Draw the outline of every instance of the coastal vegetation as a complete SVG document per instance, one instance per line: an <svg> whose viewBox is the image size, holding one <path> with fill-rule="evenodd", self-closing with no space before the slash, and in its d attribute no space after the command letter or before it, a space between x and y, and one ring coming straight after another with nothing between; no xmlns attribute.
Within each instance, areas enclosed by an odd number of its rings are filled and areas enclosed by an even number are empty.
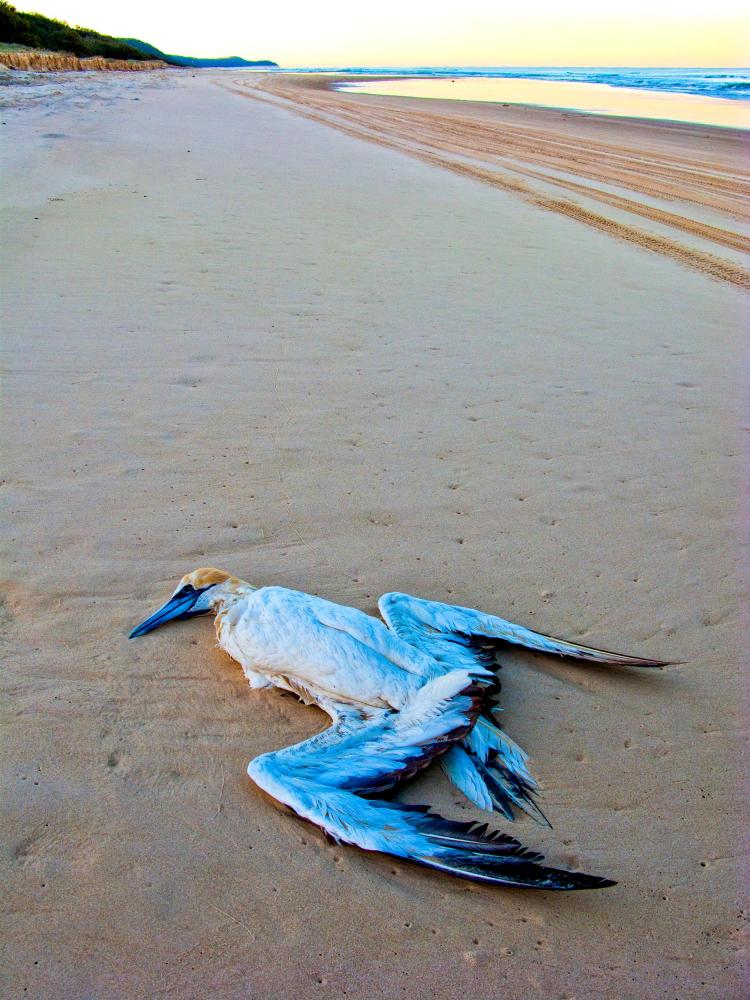
<svg viewBox="0 0 750 1000"><path fill-rule="evenodd" d="M84 27L73 27L67 23L38 14L21 12L4 0L0 0L0 61L14 68L36 69L81 68L101 68L87 62L94 57L102 57L109 60L132 60L152 63L156 60L175 66L198 67L277 67L276 63L269 60L249 61L237 56L218 58L203 58L166 54L154 46L137 39L111 37ZM85 66L48 64L51 58L33 54L33 50L49 53L62 53L86 61ZM61 54L56 61L65 60ZM112 66L109 68L136 68Z"/></svg>
<svg viewBox="0 0 750 1000"><path fill-rule="evenodd" d="M4 0L0 0L0 42L53 52L64 52L83 59L97 56L111 59L144 61L154 57L120 40L83 27L73 27L63 22L35 13L22 13Z"/></svg>

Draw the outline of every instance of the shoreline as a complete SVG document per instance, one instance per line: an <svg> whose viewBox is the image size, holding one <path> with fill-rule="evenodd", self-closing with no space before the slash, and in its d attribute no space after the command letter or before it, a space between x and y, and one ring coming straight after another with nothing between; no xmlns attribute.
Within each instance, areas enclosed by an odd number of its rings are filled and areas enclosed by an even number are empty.
<svg viewBox="0 0 750 1000"><path fill-rule="evenodd" d="M351 76L268 76L252 80L218 80L218 84L250 98L281 100L301 114L350 134L406 153L421 160L511 192L544 209L565 215L608 234L676 259L687 266L745 289L750 288L750 240L742 227L750 223L750 178L745 151L747 133L742 130L676 122L668 123L531 106L363 95L335 88Z"/></svg>
<svg viewBox="0 0 750 1000"><path fill-rule="evenodd" d="M342 85L345 91L367 95L489 103L502 106L520 106L580 114L595 114L610 118L728 128L750 133L750 100L733 100L712 95L591 82L531 77L464 77L403 75L383 77L377 80L359 81L353 78ZM704 117L696 117L699 107Z"/></svg>

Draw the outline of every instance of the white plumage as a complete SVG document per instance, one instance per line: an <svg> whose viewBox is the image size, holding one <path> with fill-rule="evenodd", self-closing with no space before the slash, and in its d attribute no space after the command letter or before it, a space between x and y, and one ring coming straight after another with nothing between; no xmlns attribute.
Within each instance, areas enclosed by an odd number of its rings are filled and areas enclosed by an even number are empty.
<svg viewBox="0 0 750 1000"><path fill-rule="evenodd" d="M169 621L215 611L219 645L239 663L252 687L277 686L324 710L332 719L332 727L302 743L258 757L248 765L248 774L262 789L335 840L390 854L478 881L559 889L603 887L614 884L610 880L540 866L541 856L525 850L517 841L476 824L451 822L421 806L409 806L379 797L438 758L447 776L477 807L498 810L511 820L517 807L546 822L534 799L536 784L528 771L526 754L499 729L492 713L498 686L493 670L497 645L510 642L543 652L603 664L661 666L662 662L614 654L548 637L475 610L432 602L397 593L385 594L378 603L384 622L360 611L282 587L254 587L217 569L200 569L184 577L169 602L130 633L135 638Z"/></svg>

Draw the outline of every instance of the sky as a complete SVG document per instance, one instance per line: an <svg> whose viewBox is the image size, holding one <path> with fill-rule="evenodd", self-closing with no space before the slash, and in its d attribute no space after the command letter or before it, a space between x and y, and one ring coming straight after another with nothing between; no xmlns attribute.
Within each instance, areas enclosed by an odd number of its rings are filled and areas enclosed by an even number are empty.
<svg viewBox="0 0 750 1000"><path fill-rule="evenodd" d="M485 65L670 66L750 66L750 4L736 0L519 0L369 0L278 0L261 3L224 0L14 0L18 10L35 11L112 35L137 37L171 53L204 56L240 55L250 59L269 58L286 67L332 66Z"/></svg>

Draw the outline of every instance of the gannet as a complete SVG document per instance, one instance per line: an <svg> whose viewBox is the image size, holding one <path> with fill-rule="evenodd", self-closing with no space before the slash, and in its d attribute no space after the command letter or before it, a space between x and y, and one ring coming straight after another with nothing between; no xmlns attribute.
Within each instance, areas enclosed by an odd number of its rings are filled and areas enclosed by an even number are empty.
<svg viewBox="0 0 750 1000"><path fill-rule="evenodd" d="M248 777L279 803L323 830L331 840L390 855L482 883L565 890L609 887L613 880L542 866L542 855L524 848L517 840L478 823L448 820L422 805L407 805L382 796L438 758L449 779L478 807L512 818L517 807L546 822L534 799L537 786L527 767L527 755L499 728L493 715L499 685L492 670L497 647L510 643L548 654L600 664L658 668L667 662L611 653L547 636L469 608L438 603L399 593L387 593L378 600L382 621L359 610L281 586L253 586L221 570L203 567L183 576L170 600L129 634L133 639L168 623L214 612L218 645L240 664L251 688L279 687L322 709L331 718L331 727L301 743L255 757L248 765Z"/></svg>

